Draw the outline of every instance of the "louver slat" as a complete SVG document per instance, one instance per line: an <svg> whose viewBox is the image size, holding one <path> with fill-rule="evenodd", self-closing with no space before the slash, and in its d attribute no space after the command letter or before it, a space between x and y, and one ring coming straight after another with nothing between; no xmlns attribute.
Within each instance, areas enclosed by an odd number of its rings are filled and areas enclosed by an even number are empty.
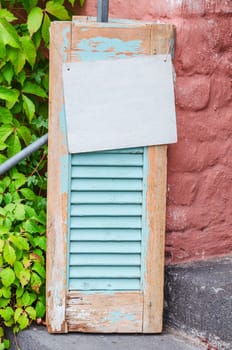
<svg viewBox="0 0 232 350"><path fill-rule="evenodd" d="M141 268L142 216L144 148L137 149L77 154L71 155L70 217L69 224L70 228L69 239L69 290L140 290Z"/></svg>

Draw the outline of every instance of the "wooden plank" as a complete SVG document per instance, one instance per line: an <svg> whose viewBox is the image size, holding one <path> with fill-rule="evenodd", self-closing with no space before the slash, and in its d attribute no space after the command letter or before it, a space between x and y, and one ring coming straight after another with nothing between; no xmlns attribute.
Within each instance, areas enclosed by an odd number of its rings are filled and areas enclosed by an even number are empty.
<svg viewBox="0 0 232 350"><path fill-rule="evenodd" d="M129 279L127 278L110 278L105 278L70 278L69 281L69 289L71 290L96 291L102 291L103 295L106 291L116 291L120 290L121 291L140 290L140 279L138 278ZM102 329L101 331L102 333L106 330Z"/></svg>
<svg viewBox="0 0 232 350"><path fill-rule="evenodd" d="M96 152L91 154L86 153L80 154L73 154L72 159L72 165L88 165L119 166L142 166L143 164L143 155L141 154L128 154L104 153L100 153Z"/></svg>
<svg viewBox="0 0 232 350"><path fill-rule="evenodd" d="M47 218L47 264L46 279L47 283L46 287L47 319L47 323L48 331L53 333L60 332L67 332L67 324L65 318L66 280L66 247L68 203L67 192L67 156L66 137L64 127L64 116L63 112L64 108L62 89L61 69L63 61L70 60L70 46L71 26L71 22L54 22L51 26L50 65L50 83L49 106L49 132L48 173L48 195Z"/></svg>
<svg viewBox="0 0 232 350"><path fill-rule="evenodd" d="M140 253L141 251L141 243L139 242L97 242L90 242L86 241L88 242L72 242L70 248L70 253L88 253L86 254L95 253L99 253L97 254L106 253Z"/></svg>
<svg viewBox="0 0 232 350"><path fill-rule="evenodd" d="M145 274L144 299L143 330L144 333L157 333L162 331L163 298L164 262L165 227L166 197L166 175L167 169L166 165L167 159L167 146L156 146L148 148L149 171L148 175L147 206L147 218L149 230L149 235L147 244L147 248Z"/></svg>
<svg viewBox="0 0 232 350"><path fill-rule="evenodd" d="M79 266L85 266L89 265L90 266L94 265L97 266L97 265L102 266L120 266L128 264L131 265L136 266L140 266L141 262L141 255L139 254L91 254L91 259L90 259L88 254L77 254L73 253L75 254L70 254L70 266L78 265Z"/></svg>
<svg viewBox="0 0 232 350"><path fill-rule="evenodd" d="M70 227L73 228L141 228L141 218L140 216L136 217L131 216L125 217L101 217L97 216L95 217L71 217Z"/></svg>
<svg viewBox="0 0 232 350"><path fill-rule="evenodd" d="M143 328L143 333L158 333L162 331L163 317L163 300L164 278L164 259L165 237L166 202L167 155L167 145L162 146L154 146L148 148L149 169L148 179L147 204L147 217L149 229L149 235L148 239L145 276L144 295ZM174 26L170 24L164 25L150 25L151 35L149 54L162 54L169 53L171 49L171 44L173 44L175 39L175 33Z"/></svg>
<svg viewBox="0 0 232 350"><path fill-rule="evenodd" d="M75 332L83 332L87 333L102 332L108 333L123 332L127 333L130 332L142 332L142 313L143 297L142 292L129 292L106 294L102 293L86 294L78 292L69 292L67 296L67 305L66 316L69 330Z"/></svg>
<svg viewBox="0 0 232 350"><path fill-rule="evenodd" d="M70 269L70 278L94 278L92 279L101 278L105 279L108 278L129 278L127 279L136 278L140 278L140 267L136 266L131 266L125 265L127 266L72 266Z"/></svg>
<svg viewBox="0 0 232 350"><path fill-rule="evenodd" d="M71 216L81 216L85 217L94 216L112 216L110 217L119 216L137 216L142 215L142 205L140 204L132 204L128 205L128 204L123 205L119 204L113 205L115 204L106 204L108 205L101 204L95 205L97 204L86 204L82 205L76 204L78 205L72 205L71 208Z"/></svg>
<svg viewBox="0 0 232 350"><path fill-rule="evenodd" d="M142 167L140 166L115 166L117 167L109 166L106 167L102 166L73 166L72 169L72 178L131 178L138 178L136 179L142 178Z"/></svg>
<svg viewBox="0 0 232 350"><path fill-rule="evenodd" d="M142 180L140 179L86 179L73 179L71 185L71 190L76 191L130 191L141 191L142 189Z"/></svg>
<svg viewBox="0 0 232 350"><path fill-rule="evenodd" d="M83 229L77 228L79 229L71 229L70 232L70 241L125 241L140 241L141 239L141 229L127 229L114 229L116 228L111 229L107 228L105 229L99 228L101 229Z"/></svg>
<svg viewBox="0 0 232 350"><path fill-rule="evenodd" d="M142 203L142 192L138 191L123 191L125 192L115 191L106 191L91 193L93 192L75 191L71 193L71 203L106 203L110 204L123 203L132 203L130 204Z"/></svg>

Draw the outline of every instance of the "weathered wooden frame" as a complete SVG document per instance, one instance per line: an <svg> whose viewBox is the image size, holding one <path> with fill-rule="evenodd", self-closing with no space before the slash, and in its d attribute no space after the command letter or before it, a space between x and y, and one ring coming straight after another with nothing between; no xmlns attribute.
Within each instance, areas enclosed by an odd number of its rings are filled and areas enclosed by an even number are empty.
<svg viewBox="0 0 232 350"><path fill-rule="evenodd" d="M130 39L135 31L140 35L143 42L143 54L164 54L169 53L174 37L174 26L167 24L146 24L142 22L123 22L119 25L96 23L93 19L83 18L74 18L72 22L53 22L51 28L50 62L49 142L48 165L48 194L47 225L47 323L48 331L54 333L64 333L70 331L95 332L133 332L158 333L162 331L163 290L164 278L164 253L165 231L167 147L166 145L148 147L148 166L147 219L149 226L148 248L146 262L145 285L144 291L111 294L102 296L98 294L87 296L80 292L67 292L66 281L66 275L68 220L68 155L65 126L64 105L62 90L62 63L67 62L72 62L78 59L75 54L76 41L79 40L80 31L77 30L88 21L89 36L93 35L98 32L99 28L103 28L104 35L110 38L119 36L121 28L126 28L126 36ZM96 312L92 306L99 305L101 310L105 307L105 314L113 310L115 302L124 311L133 309L136 320L132 323L122 319L119 325L113 326L107 322L107 318ZM75 308L88 311L91 323L81 319ZM142 324L137 320L142 319Z"/></svg>

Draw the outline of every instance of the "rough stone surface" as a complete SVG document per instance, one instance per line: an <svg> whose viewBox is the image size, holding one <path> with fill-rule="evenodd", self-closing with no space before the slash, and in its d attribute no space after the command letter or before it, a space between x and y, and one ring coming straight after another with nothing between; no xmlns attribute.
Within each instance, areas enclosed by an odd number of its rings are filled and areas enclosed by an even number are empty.
<svg viewBox="0 0 232 350"><path fill-rule="evenodd" d="M45 328L37 327L31 327L31 328L20 333L17 337L18 346L23 350L80 350L101 350L105 349L110 350L120 350L124 349L131 350L155 350L153 349L162 350L192 350L205 349L200 344L196 345L192 345L185 339L170 334L156 335L110 335L80 334L56 335L48 334ZM11 333L9 334L12 340L12 344L10 350L18 350Z"/></svg>
<svg viewBox="0 0 232 350"><path fill-rule="evenodd" d="M165 296L165 323L169 326L199 337L204 343L213 345L209 349L221 350L225 349L232 350L232 298L232 257L221 259L217 259L205 262L196 262L192 264L183 264L180 266L169 266L166 271Z"/></svg>
<svg viewBox="0 0 232 350"><path fill-rule="evenodd" d="M178 135L179 139L178 143L169 147L168 158L167 246L166 244L167 264L173 264L190 261L206 259L213 256L225 255L232 252L232 217L231 213L232 183L232 149L231 145L232 127L232 0L145 0L141 1L127 0L110 0L110 17L116 17L148 21L152 20L173 23L176 27L175 59L174 64L177 78L176 87L176 106ZM80 13L95 16L97 9L97 0L88 0Z"/></svg>

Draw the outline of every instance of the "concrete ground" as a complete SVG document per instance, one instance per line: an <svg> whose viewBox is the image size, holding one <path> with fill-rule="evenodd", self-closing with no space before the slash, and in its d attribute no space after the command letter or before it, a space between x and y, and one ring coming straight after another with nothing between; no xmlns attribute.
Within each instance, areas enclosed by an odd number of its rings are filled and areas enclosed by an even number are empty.
<svg viewBox="0 0 232 350"><path fill-rule="evenodd" d="M20 333L17 337L17 341L18 345L21 350L36 350L40 349L45 350L110 350L120 350L124 349L129 350L193 350L206 349L198 345L193 345L187 340L171 334L153 335L115 335L83 334L75 333L77 334L55 335L48 334L46 328L42 327L31 327L31 328ZM12 344L10 350L18 350L14 340L12 338Z"/></svg>

